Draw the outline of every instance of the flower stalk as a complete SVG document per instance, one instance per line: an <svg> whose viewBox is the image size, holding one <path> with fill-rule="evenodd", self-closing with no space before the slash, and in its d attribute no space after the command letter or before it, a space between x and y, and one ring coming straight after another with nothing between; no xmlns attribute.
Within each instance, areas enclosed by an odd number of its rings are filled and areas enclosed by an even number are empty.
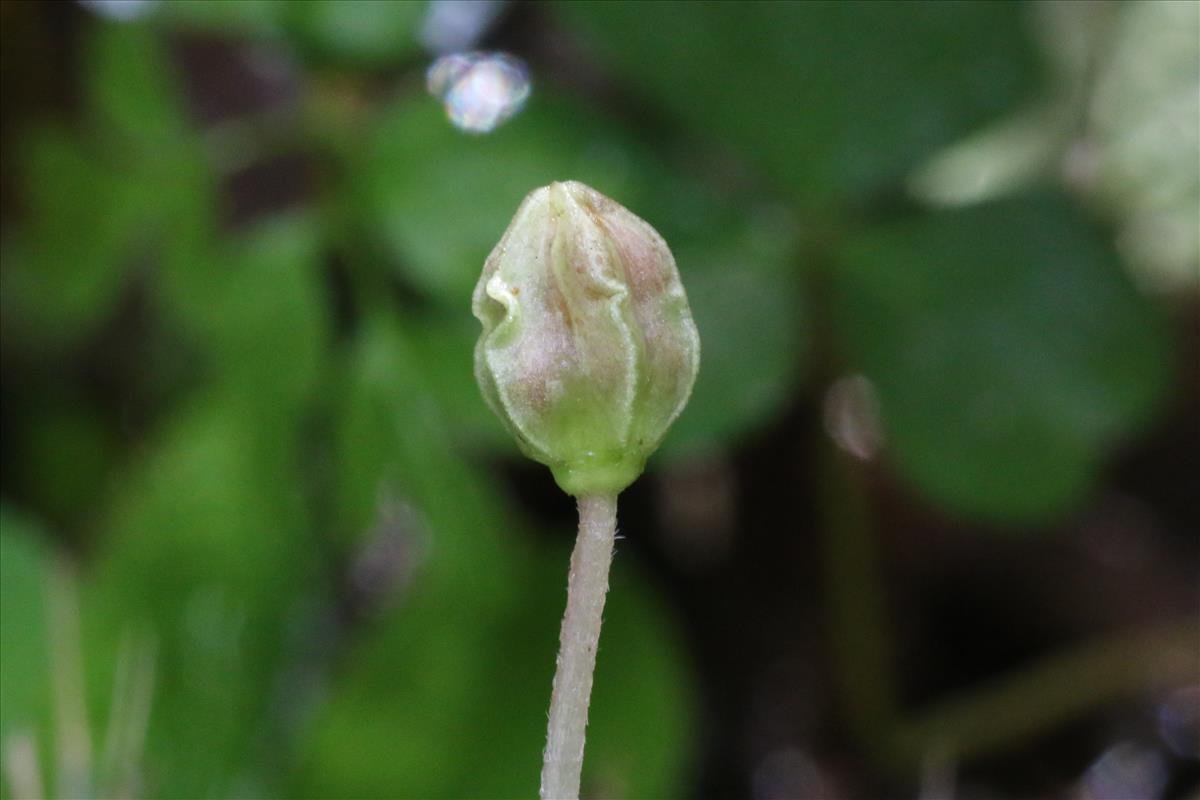
<svg viewBox="0 0 1200 800"><path fill-rule="evenodd" d="M552 693L540 793L542 800L556 800L579 797L587 717L615 535L617 500L615 495L590 495L578 498L579 530L572 557L568 583L568 599L560 633L560 647Z"/></svg>

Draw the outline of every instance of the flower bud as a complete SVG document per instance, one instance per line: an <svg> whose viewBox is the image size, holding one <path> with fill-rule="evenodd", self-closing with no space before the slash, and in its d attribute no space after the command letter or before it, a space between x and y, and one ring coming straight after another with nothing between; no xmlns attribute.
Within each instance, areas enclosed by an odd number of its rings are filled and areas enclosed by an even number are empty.
<svg viewBox="0 0 1200 800"><path fill-rule="evenodd" d="M634 481L688 400L699 365L699 339L673 257L664 241L650 225L614 201L578 182L567 181L537 189L526 197L500 241L486 261L473 297L473 311L484 327L475 351L475 374L487 403L513 433L524 454L550 467L560 487L571 495L616 494Z"/></svg>

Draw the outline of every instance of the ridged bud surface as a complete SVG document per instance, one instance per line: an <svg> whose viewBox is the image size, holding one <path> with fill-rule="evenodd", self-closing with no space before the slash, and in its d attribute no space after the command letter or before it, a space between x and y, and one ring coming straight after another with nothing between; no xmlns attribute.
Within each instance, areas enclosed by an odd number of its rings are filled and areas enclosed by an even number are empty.
<svg viewBox="0 0 1200 800"><path fill-rule="evenodd" d="M614 201L579 182L566 181L538 189L526 197L503 237L486 261L473 297L473 311L484 327L475 352L475 374L487 403L515 436L523 452L550 467L559 485L571 495L620 492L636 478L688 400L699 365L699 339L673 257L664 241L650 225Z"/></svg>

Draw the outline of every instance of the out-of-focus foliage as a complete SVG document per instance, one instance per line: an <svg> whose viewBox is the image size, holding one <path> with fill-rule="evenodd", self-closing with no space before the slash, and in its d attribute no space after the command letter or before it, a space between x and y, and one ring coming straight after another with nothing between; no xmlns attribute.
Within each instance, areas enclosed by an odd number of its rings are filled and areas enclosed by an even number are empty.
<svg viewBox="0 0 1200 800"><path fill-rule="evenodd" d="M1151 285L1161 288L1195 287L1200 284L1200 135L1200 4L1156 0L1120 8L1115 15L1112 51L1101 61L1084 153L1081 179L1109 205L1122 222L1121 245L1133 264Z"/></svg>
<svg viewBox="0 0 1200 800"><path fill-rule="evenodd" d="M840 372L859 371L878 394L886 465L924 504L974 522L1044 524L1077 509L1115 447L1151 421L1171 380L1172 346L1162 309L1128 278L1112 236L1056 184L1071 143L1062 112L1039 106L1039 68L1025 7L1006 3L575 3L505 6L494 34L528 52L535 88L524 111L487 137L461 133L423 90L425 2L190 0L141 4L125 23L64 4L65 12L5 4L4 15L63 13L73 20L79 81L70 114L26 114L5 148L5 184L21 201L5 211L0 302L4 380L4 502L0 516L0 744L32 736L52 794L82 779L94 789L152 797L516 797L534 793L565 582L568 543L513 502L501 469L515 453L474 386L469 295L483 261L526 192L555 179L582 179L650 221L672 246L702 338L701 376L652 470L727 457ZM1078 88L1097 177L1084 193L1108 198L1134 251L1169 221L1171 274L1194 275L1196 226L1194 4L1133 3L1114 14L1117 35L1094 89ZM596 680L584 782L595 796L664 797L685 793L698 745L696 673L673 610L638 562L617 555ZM242 69L287 97L211 118L197 109L235 51ZM67 734L51 709L69 699L72 670L80 670L93 746L78 775L54 774ZM52 648L46 616L57 562L77 562L81 655L69 664L71 630ZM246 212L237 202L260 167L275 181L301 174L303 187L265 211ZM965 205L1007 191L1011 197L949 212L901 200L906 179L928 164L956 167L917 174L943 205ZM1005 179L972 191L979 170Z"/></svg>
<svg viewBox="0 0 1200 800"><path fill-rule="evenodd" d="M1078 501L1092 476L1097 456L1120 434L1152 413L1165 387L1167 361L1165 329L1151 302L1139 296L1111 253L1062 197L1037 195L882 226L858 237L844 252L840 327L856 362L875 380L894 459L917 486L953 510L990 518L1042 518Z"/></svg>
<svg viewBox="0 0 1200 800"><path fill-rule="evenodd" d="M5 624L0 627L0 651L6 655L0 661L0 728L5 734L34 735L49 719L49 676L46 669L48 612L46 605L49 560L42 534L30 520L21 517L11 508L0 506L0 607L4 610Z"/></svg>
<svg viewBox="0 0 1200 800"><path fill-rule="evenodd" d="M295 52L311 62L365 69L386 67L409 60L419 54L418 29L426 10L426 3L403 0L310 0L298 3L287 3L274 0L208 0L201 2L178 1L163 3L155 12L171 23L189 28L260 37Z"/></svg>
<svg viewBox="0 0 1200 800"><path fill-rule="evenodd" d="M1131 3L1089 4L1050 0L1033 7L1041 24L1039 43L1052 75L1041 97L1023 110L940 153L911 177L915 195L940 206L966 204L1027 188L1050 172L1062 173L1068 184L1119 224L1118 246L1138 280L1147 288L1160 291L1194 290L1200 277L1200 153L1200 5L1182 0L1149 0Z"/></svg>
<svg viewBox="0 0 1200 800"><path fill-rule="evenodd" d="M1001 4L890 2L866 15L858 4L831 2L749 4L664 2L649 4L589 2L563 4L560 10L582 28L602 55L610 57L623 75L693 132L726 138L770 174L776 183L808 207L854 197L900 177L919 158L1010 107L1027 89L1034 68L1020 13Z"/></svg>

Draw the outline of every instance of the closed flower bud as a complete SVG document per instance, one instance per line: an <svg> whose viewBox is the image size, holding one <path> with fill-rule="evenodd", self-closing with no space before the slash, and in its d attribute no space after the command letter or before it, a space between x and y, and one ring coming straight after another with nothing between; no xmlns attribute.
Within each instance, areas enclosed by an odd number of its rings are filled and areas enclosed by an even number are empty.
<svg viewBox="0 0 1200 800"><path fill-rule="evenodd" d="M475 352L475 374L487 403L511 431L525 454L549 466L561 488L573 495L617 493L634 481L688 400L699 365L699 339L673 257L664 241L650 225L606 196L578 182L567 181L540 188L528 195L485 265L473 297L473 311L484 327Z"/></svg>

